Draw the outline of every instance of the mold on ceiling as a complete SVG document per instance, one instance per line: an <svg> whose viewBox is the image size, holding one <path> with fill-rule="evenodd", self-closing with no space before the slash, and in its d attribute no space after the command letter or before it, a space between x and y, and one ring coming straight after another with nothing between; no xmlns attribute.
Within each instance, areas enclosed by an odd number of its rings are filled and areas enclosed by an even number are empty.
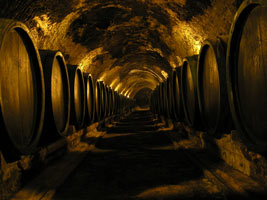
<svg viewBox="0 0 267 200"><path fill-rule="evenodd" d="M95 80L101 80L120 93L132 98L143 99L161 82L165 80L174 68L180 65L183 58L197 54L204 40L219 37L226 41L234 15L242 0L122 0L5 0L1 0L0 5L0 17L14 19L24 22L30 29L35 42L39 49L62 50L68 63L78 65L85 72L91 73Z"/></svg>

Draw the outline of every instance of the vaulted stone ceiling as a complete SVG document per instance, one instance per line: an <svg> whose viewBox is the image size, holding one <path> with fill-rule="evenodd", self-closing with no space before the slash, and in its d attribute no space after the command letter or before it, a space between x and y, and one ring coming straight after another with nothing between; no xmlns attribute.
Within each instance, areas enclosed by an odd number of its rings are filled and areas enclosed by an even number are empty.
<svg viewBox="0 0 267 200"><path fill-rule="evenodd" d="M61 50L65 56L67 63L79 65L83 71L91 73L95 79L103 80L107 84L120 93L133 98L146 97L160 82L164 81L174 68L181 64L183 57L198 54L200 48L203 41L208 38L222 37L226 42L235 12L243 0L118 0L0 0L0 17L19 20L27 24L39 49Z"/></svg>

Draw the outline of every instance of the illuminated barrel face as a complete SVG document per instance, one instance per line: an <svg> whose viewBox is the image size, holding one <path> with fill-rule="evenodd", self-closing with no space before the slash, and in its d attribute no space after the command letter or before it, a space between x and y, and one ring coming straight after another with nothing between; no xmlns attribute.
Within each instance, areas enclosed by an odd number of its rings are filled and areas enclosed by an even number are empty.
<svg viewBox="0 0 267 200"><path fill-rule="evenodd" d="M267 128L267 80L267 42L267 7L258 7L253 9L248 18L244 26L243 31L241 38L239 50L238 54L237 77L237 82L239 94L240 108L241 114L243 117L244 122L247 126L248 129L254 131L255 135L258 139L267 141L267 136L266 132Z"/></svg>
<svg viewBox="0 0 267 200"><path fill-rule="evenodd" d="M59 51L39 50L44 68L45 89L46 93L46 103L44 128L41 140L41 144L44 145L54 141L58 138L67 134L68 126L69 128L71 103L69 75L63 54Z"/></svg>
<svg viewBox="0 0 267 200"><path fill-rule="evenodd" d="M94 83L91 75L88 76L87 93L87 104L89 119L92 122L94 120L95 110L95 100L94 95L95 97L94 92Z"/></svg>
<svg viewBox="0 0 267 200"><path fill-rule="evenodd" d="M12 137L19 138L18 142L22 144L26 144L30 143L32 137L35 124L36 112L36 105L37 97L36 99L37 92L35 86L35 80L34 67L31 60L30 54L27 50L23 40L20 35L16 30L12 30L7 36L2 45L1 58L1 62L0 73L2 74L1 79L1 87L2 105L1 109L4 114L4 119L8 130ZM27 117L23 117L25 113L27 113Z"/></svg>
<svg viewBox="0 0 267 200"><path fill-rule="evenodd" d="M228 44L229 46L227 54L227 67L229 98L231 109L236 126L242 133L251 147L259 151L267 150L266 143L267 145L267 114L266 116L267 110L267 59L266 61L267 53L267 9L266 2L258 1L245 1L240 7L236 15L235 20L231 28L231 36Z"/></svg>
<svg viewBox="0 0 267 200"><path fill-rule="evenodd" d="M33 151L38 142L43 124L44 108L44 86L42 68L40 61L38 52L28 34L28 30L26 26L20 23L8 20L0 20L1 25L0 32L0 37L1 41L0 46L0 77L1 121L1 133L6 146L9 146L8 154L17 153L27 154ZM12 159L13 154L8 157ZM15 147L13 150L11 146Z"/></svg>
<svg viewBox="0 0 267 200"><path fill-rule="evenodd" d="M101 114L102 110L101 105L101 89L100 82L97 81L95 87L95 113L98 120L102 119L101 118Z"/></svg>
<svg viewBox="0 0 267 200"><path fill-rule="evenodd" d="M195 92L193 78L192 72L188 62L185 62L183 66L183 94L184 108L185 110L188 123L193 124L195 113Z"/></svg>
<svg viewBox="0 0 267 200"><path fill-rule="evenodd" d="M201 109L202 115L206 124L207 128L212 128L216 127L218 120L218 119L220 112L220 81L219 77L218 64L217 62L215 53L213 49L210 45L205 45L202 49L199 61L198 77L199 101L200 99ZM223 67L225 66L220 66Z"/></svg>
<svg viewBox="0 0 267 200"><path fill-rule="evenodd" d="M81 89L79 88L82 88L82 84L81 79L82 79L80 75L81 74L77 72L75 73L74 84L74 100L75 112L75 116L77 120L77 121L81 121L82 119L82 110L83 108L81 99L83 99L83 94Z"/></svg>
<svg viewBox="0 0 267 200"><path fill-rule="evenodd" d="M197 98L197 62L198 56L194 56L185 58L182 66L181 75L181 86L182 98L184 114L186 123L191 127L195 128L198 130L204 130L204 128L202 120L200 114L199 106Z"/></svg>
<svg viewBox="0 0 267 200"><path fill-rule="evenodd" d="M70 124L75 126L78 129L82 128L83 125L85 121L85 113L86 109L85 88L85 81L87 81L87 77L84 81L84 76L82 71L79 69L77 65L68 65L68 70L70 86L71 106L70 120Z"/></svg>
<svg viewBox="0 0 267 200"><path fill-rule="evenodd" d="M51 98L53 114L56 126L58 131L60 132L64 132L65 127L66 129L66 124L68 120L68 114L69 110L65 108L67 104L68 106L69 101L68 96L68 90L67 85L65 80L65 76L66 70L64 64L63 67L61 62L62 62L60 57L56 57L54 60L52 68L51 81Z"/></svg>
<svg viewBox="0 0 267 200"><path fill-rule="evenodd" d="M215 55L213 51L209 46L206 51L206 55L205 56L203 66L204 64L203 71L203 80L202 84L203 90L203 99L204 115L208 122L209 122L209 126L214 127L216 124L216 119L218 118L220 101L220 87L219 78L218 67Z"/></svg>
<svg viewBox="0 0 267 200"><path fill-rule="evenodd" d="M74 100L75 116L77 123L77 125L82 126L83 121L84 121L85 103L85 92L83 75L80 69L78 67L77 69L74 77L73 96L74 96L73 100Z"/></svg>
<svg viewBox="0 0 267 200"><path fill-rule="evenodd" d="M183 113L183 109L181 96L180 85L180 77L181 68L179 67L180 68L175 68L177 69L173 71L172 79L173 85L172 91L173 89L173 106L174 112L176 119L177 120L182 121Z"/></svg>
<svg viewBox="0 0 267 200"><path fill-rule="evenodd" d="M226 83L226 68L225 64L226 56L226 51L225 44L222 40L218 39L216 40L206 40L203 44L199 56L198 60L197 79L197 85L198 103L200 111L201 118L204 124L206 131L210 134L216 137L228 132L234 128L233 125L228 102Z"/></svg>

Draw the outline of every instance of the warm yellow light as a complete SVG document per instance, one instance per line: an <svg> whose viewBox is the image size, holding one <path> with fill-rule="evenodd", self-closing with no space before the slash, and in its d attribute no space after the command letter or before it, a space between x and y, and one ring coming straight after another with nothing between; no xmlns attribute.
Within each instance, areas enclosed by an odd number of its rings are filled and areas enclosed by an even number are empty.
<svg viewBox="0 0 267 200"><path fill-rule="evenodd" d="M116 86L115 90L117 93L118 91L122 85L122 83L120 83Z"/></svg>
<svg viewBox="0 0 267 200"><path fill-rule="evenodd" d="M162 69L161 73L165 78L166 80L168 78L168 74L163 70Z"/></svg>
<svg viewBox="0 0 267 200"><path fill-rule="evenodd" d="M120 81L120 78L118 77L116 78L111 82L110 87L113 88L116 83Z"/></svg>

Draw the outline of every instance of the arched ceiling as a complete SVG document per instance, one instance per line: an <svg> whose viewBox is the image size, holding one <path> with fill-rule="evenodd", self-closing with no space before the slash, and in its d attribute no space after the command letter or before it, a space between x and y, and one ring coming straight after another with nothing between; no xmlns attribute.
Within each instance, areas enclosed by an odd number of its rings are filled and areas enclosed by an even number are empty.
<svg viewBox="0 0 267 200"><path fill-rule="evenodd" d="M39 49L62 50L68 63L78 65L85 72L91 73L95 79L102 80L118 92L130 97L147 96L160 82L164 81L175 67L180 65L183 57L197 54L204 39L220 37L227 41L229 30L235 13L242 0L125 0L11 0L0 0L0 17L19 20L27 24Z"/></svg>

